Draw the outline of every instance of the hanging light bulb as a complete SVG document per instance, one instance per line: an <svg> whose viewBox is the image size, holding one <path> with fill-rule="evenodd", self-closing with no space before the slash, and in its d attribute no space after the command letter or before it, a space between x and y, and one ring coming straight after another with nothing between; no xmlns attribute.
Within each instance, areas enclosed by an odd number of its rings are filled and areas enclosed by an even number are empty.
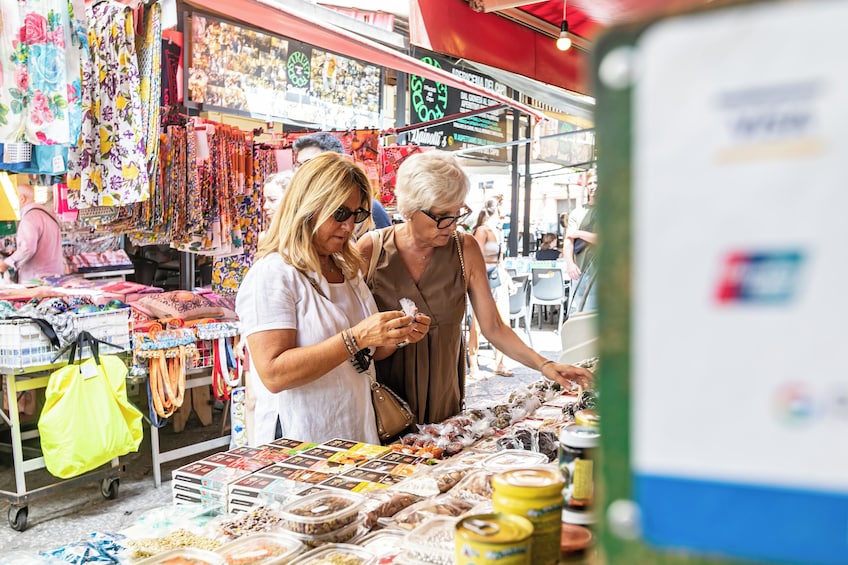
<svg viewBox="0 0 848 565"><path fill-rule="evenodd" d="M561 24L559 36L556 41L556 48L561 51L566 51L572 47L572 41L569 36L568 29L569 31L566 10L566 0L563 0L563 19Z"/></svg>

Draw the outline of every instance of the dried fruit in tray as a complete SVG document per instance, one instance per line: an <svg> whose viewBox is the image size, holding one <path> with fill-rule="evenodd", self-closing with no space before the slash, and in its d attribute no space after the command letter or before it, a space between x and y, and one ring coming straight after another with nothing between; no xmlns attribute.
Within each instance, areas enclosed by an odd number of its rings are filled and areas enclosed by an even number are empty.
<svg viewBox="0 0 848 565"><path fill-rule="evenodd" d="M492 496L491 473L485 470L480 469L469 472L456 486L449 491L449 496L475 503L491 499Z"/></svg>
<svg viewBox="0 0 848 565"><path fill-rule="evenodd" d="M373 528L377 523L378 519L392 517L402 510L424 499L420 496L404 492L396 492L388 490L380 490L378 491L371 491L366 495L366 499L364 504L365 524L368 528Z"/></svg>
<svg viewBox="0 0 848 565"><path fill-rule="evenodd" d="M310 535L321 535L340 529L356 520L359 511L364 503L362 497L353 493L343 492L326 491L296 499L279 510L282 520L281 525L292 532Z"/></svg>
<svg viewBox="0 0 848 565"><path fill-rule="evenodd" d="M442 495L437 497L419 502L397 513L392 520L386 521L381 520L380 524L393 526L407 530L414 529L424 522L435 517L458 517L474 508L474 503L447 495Z"/></svg>
<svg viewBox="0 0 848 565"><path fill-rule="evenodd" d="M259 533L243 537L219 548L216 552L225 557L228 565L268 565L287 562L294 556L300 553L304 545L294 537L279 533Z"/></svg>

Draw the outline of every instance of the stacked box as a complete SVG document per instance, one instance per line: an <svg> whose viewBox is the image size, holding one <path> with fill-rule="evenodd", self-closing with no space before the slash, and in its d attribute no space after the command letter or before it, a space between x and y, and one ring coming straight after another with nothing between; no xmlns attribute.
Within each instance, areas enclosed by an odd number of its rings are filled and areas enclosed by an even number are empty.
<svg viewBox="0 0 848 565"><path fill-rule="evenodd" d="M292 496L309 487L304 484L293 480L254 473L235 482L230 485L227 499L230 512L247 511L256 506L265 506L273 508L280 507Z"/></svg>
<svg viewBox="0 0 848 565"><path fill-rule="evenodd" d="M182 467L172 472L172 489L174 504L198 504L219 503L223 506L225 511L229 511L227 504L227 497L229 485L251 474L249 470L216 464L214 461L226 460L226 457L215 457L212 462L205 460L201 460Z"/></svg>

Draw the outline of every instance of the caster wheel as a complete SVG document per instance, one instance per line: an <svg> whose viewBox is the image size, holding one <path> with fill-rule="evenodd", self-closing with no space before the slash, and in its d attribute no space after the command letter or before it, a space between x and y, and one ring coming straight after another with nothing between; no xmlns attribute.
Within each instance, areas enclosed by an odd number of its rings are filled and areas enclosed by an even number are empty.
<svg viewBox="0 0 848 565"><path fill-rule="evenodd" d="M8 521L10 526L15 530L21 532L26 529L28 513L28 506L10 506L8 512Z"/></svg>
<svg viewBox="0 0 848 565"><path fill-rule="evenodd" d="M105 478L101 481L100 490L101 494L104 499L111 500L116 498L118 494L119 486L119 478Z"/></svg>

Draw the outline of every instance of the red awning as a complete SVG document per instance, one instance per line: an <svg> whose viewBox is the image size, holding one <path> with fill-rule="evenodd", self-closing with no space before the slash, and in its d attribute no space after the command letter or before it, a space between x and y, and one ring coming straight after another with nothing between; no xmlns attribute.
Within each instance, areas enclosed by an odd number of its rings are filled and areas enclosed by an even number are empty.
<svg viewBox="0 0 848 565"><path fill-rule="evenodd" d="M553 38L504 18L494 13L481 13L473 11L464 0L411 0L409 23L411 43L432 51L477 62L515 73L582 94L589 94L588 55L574 48L565 52L557 50Z"/></svg>
<svg viewBox="0 0 848 565"><path fill-rule="evenodd" d="M240 22L271 33L287 37L347 56L414 75L421 76L449 86L484 96L533 116L538 120L545 118L544 114L537 110L498 93L457 77L447 72L328 23L316 21L286 6L270 0L186 0L185 5L234 21Z"/></svg>

